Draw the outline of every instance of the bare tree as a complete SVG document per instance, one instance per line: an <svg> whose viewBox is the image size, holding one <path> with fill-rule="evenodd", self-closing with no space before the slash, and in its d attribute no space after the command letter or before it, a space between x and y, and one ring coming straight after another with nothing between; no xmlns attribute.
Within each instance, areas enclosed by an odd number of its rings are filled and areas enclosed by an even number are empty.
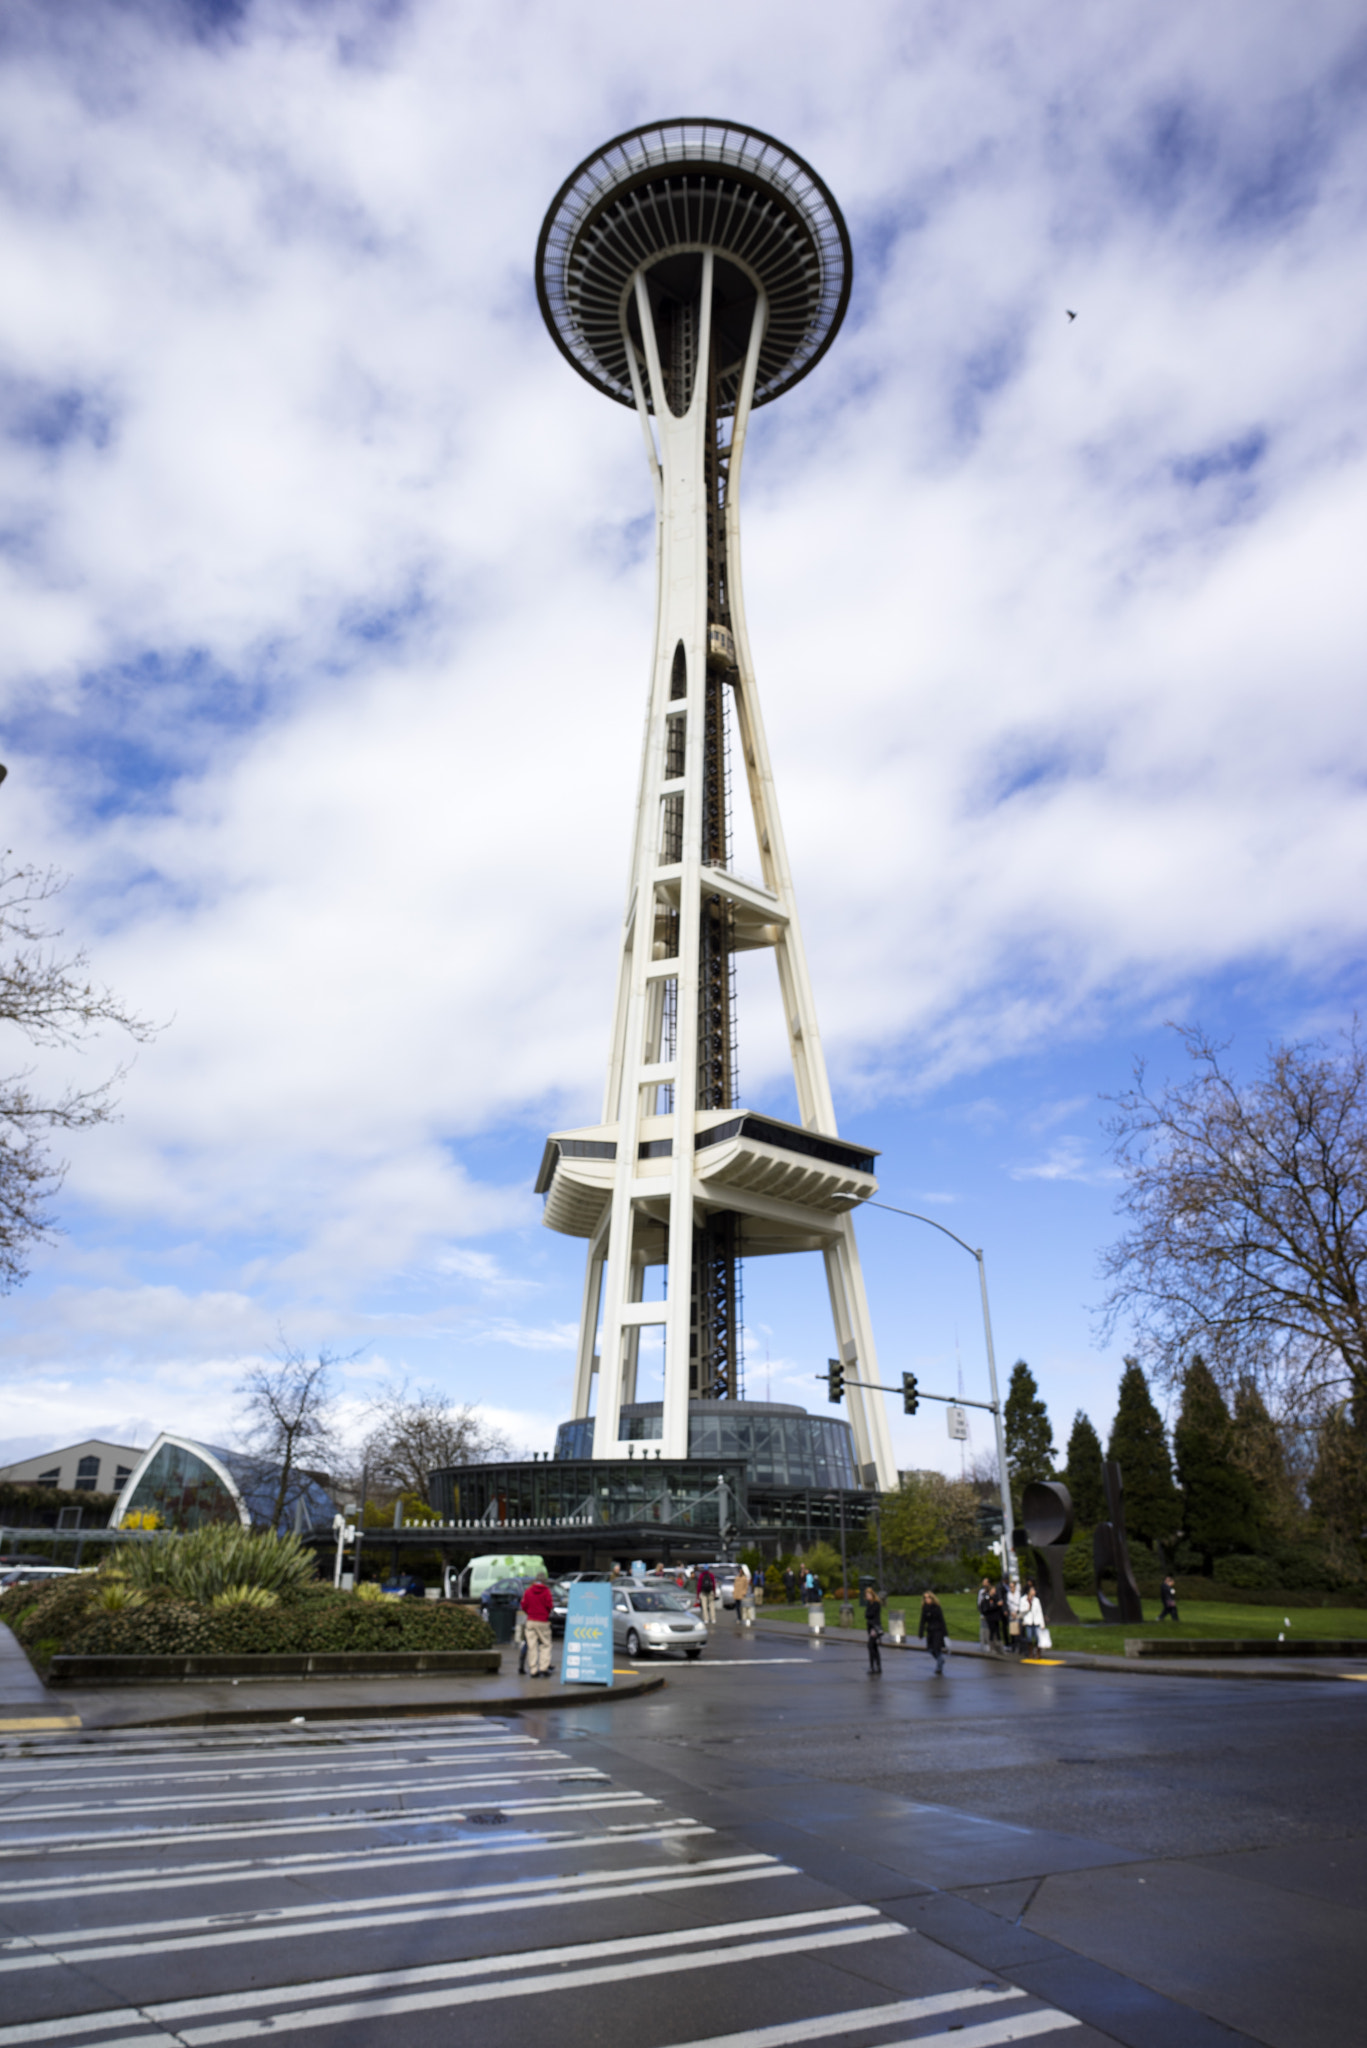
<svg viewBox="0 0 1367 2048"><path fill-rule="evenodd" d="M1101 1261L1110 1285L1103 1313L1106 1332L1129 1318L1152 1346L1160 1373L1171 1385L1192 1353L1199 1352L1228 1391L1259 1382L1295 1409L1312 1408L1334 1392L1350 1392L1357 1428L1367 1428L1367 1052L1356 1017L1336 1046L1314 1041L1273 1045L1253 1082L1240 1084L1222 1064L1225 1048L1194 1028L1175 1027L1194 1070L1187 1080L1150 1092L1141 1063L1108 1128L1127 1184L1117 1206L1131 1226Z"/></svg>
<svg viewBox="0 0 1367 2048"><path fill-rule="evenodd" d="M337 1452L335 1368L344 1361L324 1348L312 1362L302 1353L287 1347L270 1362L253 1365L239 1385L241 1439L276 1484L269 1526L278 1530L294 1483L296 1492L305 1469L330 1469Z"/></svg>
<svg viewBox="0 0 1367 2048"><path fill-rule="evenodd" d="M154 1027L125 1008L115 995L89 980L85 951L63 955L52 947L62 934L43 923L39 907L61 892L66 879L55 871L14 865L0 855L0 1020L10 1022L34 1047L73 1048L105 1026L114 1025L140 1042L154 1036ZM49 1150L50 1133L112 1121L116 1113L114 1094L127 1069L120 1068L107 1080L89 1089L69 1088L54 1099L31 1091L31 1068L0 1077L0 1291L9 1292L27 1276L29 1247L52 1236L56 1228L48 1206L60 1187L67 1169Z"/></svg>
<svg viewBox="0 0 1367 2048"><path fill-rule="evenodd" d="M371 1404L372 1425L362 1451L370 1480L395 1491L426 1498L430 1471L509 1456L509 1441L482 1418L474 1404L458 1405L439 1389L427 1387L412 1388L406 1380L388 1385Z"/></svg>

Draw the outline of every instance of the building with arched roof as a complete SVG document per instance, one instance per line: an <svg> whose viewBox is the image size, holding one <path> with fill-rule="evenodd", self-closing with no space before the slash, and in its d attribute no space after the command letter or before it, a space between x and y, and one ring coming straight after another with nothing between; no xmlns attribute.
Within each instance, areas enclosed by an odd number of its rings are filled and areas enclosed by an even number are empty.
<svg viewBox="0 0 1367 2048"><path fill-rule="evenodd" d="M110 1518L110 1528L123 1527L131 1517L155 1514L161 1527L181 1533L215 1523L262 1529L276 1525L281 1533L331 1527L335 1504L316 1475L301 1470L290 1473L279 1518L274 1514L280 1495L281 1465L248 1453L209 1445L165 1431L143 1455L123 1487Z"/></svg>

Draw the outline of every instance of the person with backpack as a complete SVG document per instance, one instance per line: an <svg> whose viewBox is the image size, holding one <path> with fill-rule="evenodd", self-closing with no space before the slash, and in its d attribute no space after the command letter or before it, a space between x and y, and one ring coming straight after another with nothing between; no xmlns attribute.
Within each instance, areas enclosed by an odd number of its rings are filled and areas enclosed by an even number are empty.
<svg viewBox="0 0 1367 2048"><path fill-rule="evenodd" d="M717 1582L711 1568L703 1564L698 1570L695 1583L698 1595L701 1618L705 1625L711 1627L716 1625L716 1602Z"/></svg>
<svg viewBox="0 0 1367 2048"><path fill-rule="evenodd" d="M943 1677L947 1653L948 1630L944 1612L933 1591L927 1589L923 1597L917 1632L918 1639L925 1639L927 1649L935 1660L935 1677Z"/></svg>

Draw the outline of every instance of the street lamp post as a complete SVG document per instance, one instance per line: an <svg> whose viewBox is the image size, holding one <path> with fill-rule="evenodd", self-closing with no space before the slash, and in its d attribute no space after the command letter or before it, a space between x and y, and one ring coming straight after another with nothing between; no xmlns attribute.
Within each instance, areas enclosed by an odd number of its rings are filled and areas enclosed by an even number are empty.
<svg viewBox="0 0 1367 2048"><path fill-rule="evenodd" d="M1003 1517L1002 1558L1004 1576L1009 1580L1014 1560L1013 1537L1013 1518L1002 1411L999 1395L983 1249L972 1246L936 1219L882 1202L870 1201L861 1206L873 1206L929 1225L948 1237L973 1257L978 1266L985 1341L991 1396L990 1408L994 1418L999 1474L999 1486Z"/></svg>

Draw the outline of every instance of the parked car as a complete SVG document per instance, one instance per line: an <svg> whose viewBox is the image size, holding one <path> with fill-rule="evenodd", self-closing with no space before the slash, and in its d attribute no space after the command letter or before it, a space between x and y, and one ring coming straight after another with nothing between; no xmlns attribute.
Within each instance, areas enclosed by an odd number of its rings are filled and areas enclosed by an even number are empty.
<svg viewBox="0 0 1367 2048"><path fill-rule="evenodd" d="M499 1553L474 1557L464 1568L446 1567L443 1580L444 1596L449 1599L480 1601L486 1589L497 1580L511 1576L523 1576L529 1580L545 1569L544 1561L539 1555Z"/></svg>
<svg viewBox="0 0 1367 2048"><path fill-rule="evenodd" d="M47 1564L26 1564L0 1565L0 1592L20 1583L39 1582L65 1576L83 1575L84 1567L80 1573L74 1567L64 1567Z"/></svg>
<svg viewBox="0 0 1367 2048"><path fill-rule="evenodd" d="M618 1582L613 1591L613 1645L633 1660L645 1651L659 1653L680 1650L691 1660L697 1660L708 1640L706 1628L694 1613L686 1597L673 1588L652 1588L627 1580Z"/></svg>

